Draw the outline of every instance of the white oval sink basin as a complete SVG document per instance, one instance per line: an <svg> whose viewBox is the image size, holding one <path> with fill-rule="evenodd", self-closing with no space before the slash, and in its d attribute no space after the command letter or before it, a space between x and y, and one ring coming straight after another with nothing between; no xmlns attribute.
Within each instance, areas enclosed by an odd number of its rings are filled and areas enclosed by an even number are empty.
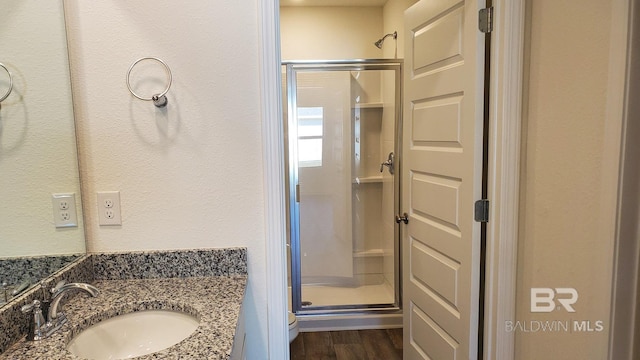
<svg viewBox="0 0 640 360"><path fill-rule="evenodd" d="M127 359L153 353L175 345L193 333L198 328L199 320L193 316L185 313L166 310L147 310L121 315L104 320L82 331L68 343L67 349L73 354L81 358L98 360L109 359Z"/></svg>

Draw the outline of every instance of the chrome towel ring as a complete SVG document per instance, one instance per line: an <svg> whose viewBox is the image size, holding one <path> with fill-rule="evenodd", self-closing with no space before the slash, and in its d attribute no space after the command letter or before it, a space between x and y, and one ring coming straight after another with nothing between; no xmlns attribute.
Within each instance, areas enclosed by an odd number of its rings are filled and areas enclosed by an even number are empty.
<svg viewBox="0 0 640 360"><path fill-rule="evenodd" d="M13 79L11 74L7 67L4 64L0 63L0 67L4 69L7 72L9 80L9 85L8 89L4 95L0 96L0 102L4 101L7 97L11 94L13 86Z"/></svg>
<svg viewBox="0 0 640 360"><path fill-rule="evenodd" d="M129 68L126 79L126 83L128 88L132 95L141 100L148 101L153 101L154 105L159 108L167 106L168 101L165 95L166 95L170 88L172 84L172 74L170 69L166 63L162 60L156 57L144 57L135 61ZM147 98L141 96L135 93L131 86L130 81L130 77L132 69L140 62L144 60L153 60L159 62L164 68L168 78L168 82L167 86L164 91L158 94L153 95Z"/></svg>

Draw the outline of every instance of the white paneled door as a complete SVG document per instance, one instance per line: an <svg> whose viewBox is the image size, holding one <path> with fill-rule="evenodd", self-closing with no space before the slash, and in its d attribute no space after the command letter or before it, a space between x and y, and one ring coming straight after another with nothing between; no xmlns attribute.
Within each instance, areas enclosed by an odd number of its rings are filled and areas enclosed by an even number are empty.
<svg viewBox="0 0 640 360"><path fill-rule="evenodd" d="M479 1L441 0L421 0L405 12L406 45L405 50L405 81L403 131L402 209L408 213L409 221L402 236L403 260L404 345L405 359L476 359L478 351L478 328L480 249L481 225L474 221L474 202L481 198L484 67L484 34L478 30Z"/></svg>

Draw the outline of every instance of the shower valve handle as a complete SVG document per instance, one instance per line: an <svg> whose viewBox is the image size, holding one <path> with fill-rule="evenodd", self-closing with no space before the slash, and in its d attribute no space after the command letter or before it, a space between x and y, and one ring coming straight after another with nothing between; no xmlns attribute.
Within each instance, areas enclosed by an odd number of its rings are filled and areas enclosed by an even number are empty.
<svg viewBox="0 0 640 360"><path fill-rule="evenodd" d="M383 172L385 166L387 166L389 170L389 173L393 175L394 173L394 154L393 152L389 153L388 158L388 159L380 164L380 172Z"/></svg>

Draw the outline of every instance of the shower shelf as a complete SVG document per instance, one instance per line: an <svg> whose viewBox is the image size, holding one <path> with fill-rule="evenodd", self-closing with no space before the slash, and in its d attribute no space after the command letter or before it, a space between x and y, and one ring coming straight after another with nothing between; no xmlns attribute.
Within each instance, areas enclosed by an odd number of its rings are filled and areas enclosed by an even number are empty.
<svg viewBox="0 0 640 360"><path fill-rule="evenodd" d="M363 109L368 108L381 108L383 107L383 103L379 102L374 102L372 103L355 103L353 107L355 108L359 108Z"/></svg>
<svg viewBox="0 0 640 360"><path fill-rule="evenodd" d="M385 255L383 250L381 249L370 249L368 250L358 251L354 251L353 256L354 258L373 257L378 257L383 256Z"/></svg>
<svg viewBox="0 0 640 360"><path fill-rule="evenodd" d="M371 183L380 183L384 180L383 179L381 175L373 175L375 176L357 177L352 180L352 183L356 184Z"/></svg>

